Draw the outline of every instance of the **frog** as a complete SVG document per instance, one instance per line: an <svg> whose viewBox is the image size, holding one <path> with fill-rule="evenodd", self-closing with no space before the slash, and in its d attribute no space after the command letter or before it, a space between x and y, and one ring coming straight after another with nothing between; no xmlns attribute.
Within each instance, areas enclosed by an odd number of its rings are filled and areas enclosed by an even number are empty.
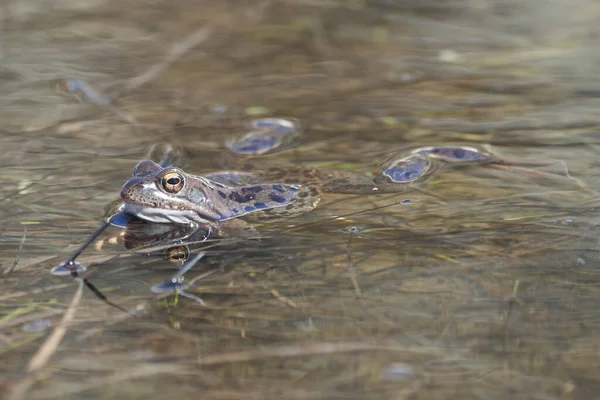
<svg viewBox="0 0 600 400"><path fill-rule="evenodd" d="M459 158L469 161L484 162L487 154L472 148L456 147L433 148L412 151L405 157L388 161L377 175L373 176L293 166L285 167L272 167L256 173L236 171L213 172L202 175L193 175L176 166L163 166L151 160L144 160L138 163L133 170L132 176L123 186L120 193L124 206L122 210L147 222L185 224L196 226L205 225L217 226L226 221L248 217L251 213L254 218L291 215L311 211L318 205L323 192L343 194L363 194L400 193L409 190L412 184L424 179L436 170L433 162L443 156L449 162L458 163Z"/></svg>

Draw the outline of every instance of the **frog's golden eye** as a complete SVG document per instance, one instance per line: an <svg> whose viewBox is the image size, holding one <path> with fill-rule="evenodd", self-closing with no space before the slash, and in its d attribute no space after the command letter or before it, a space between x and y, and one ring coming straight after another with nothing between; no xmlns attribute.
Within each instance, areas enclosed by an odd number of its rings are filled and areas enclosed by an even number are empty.
<svg viewBox="0 0 600 400"><path fill-rule="evenodd" d="M163 188L166 192L175 194L179 192L183 188L184 184L184 178L180 173L176 172L169 172L164 175L161 180L161 184Z"/></svg>
<svg viewBox="0 0 600 400"><path fill-rule="evenodd" d="M172 262L178 262L187 260L188 256L189 256L189 252L186 246L176 246L178 247L173 247L167 250L169 260Z"/></svg>

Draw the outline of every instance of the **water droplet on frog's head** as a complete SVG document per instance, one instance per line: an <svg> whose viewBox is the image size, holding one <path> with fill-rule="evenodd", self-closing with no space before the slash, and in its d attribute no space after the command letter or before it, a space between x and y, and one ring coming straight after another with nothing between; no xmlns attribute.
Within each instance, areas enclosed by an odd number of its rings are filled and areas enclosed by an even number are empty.
<svg viewBox="0 0 600 400"><path fill-rule="evenodd" d="M66 276L71 275L71 272L72 264L78 274L84 273L87 269L76 261L71 261L73 262L62 264L56 267L51 270L51 274L57 276Z"/></svg>
<svg viewBox="0 0 600 400"><path fill-rule="evenodd" d="M475 148L462 146L440 146L436 147L431 147L419 148L412 151L413 154L419 154L433 157L448 163L462 163L479 162L490 159L491 155L487 153L482 152Z"/></svg>
<svg viewBox="0 0 600 400"><path fill-rule="evenodd" d="M396 183L409 183L418 180L429 172L432 167L431 162L427 157L420 155L413 155L392 162L385 168L381 174L386 177L390 181Z"/></svg>

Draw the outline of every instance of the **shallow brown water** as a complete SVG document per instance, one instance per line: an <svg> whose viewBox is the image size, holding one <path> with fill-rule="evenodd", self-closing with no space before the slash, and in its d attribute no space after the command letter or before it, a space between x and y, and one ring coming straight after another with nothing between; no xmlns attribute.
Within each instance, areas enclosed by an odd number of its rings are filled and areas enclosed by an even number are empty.
<svg viewBox="0 0 600 400"><path fill-rule="evenodd" d="M600 386L598 207L599 92L596 43L600 6L590 1L516 2L437 2L184 1L59 1L9 0L3 7L0 76L1 237L0 378L6 399L88 398L331 399L595 399ZM564 161L573 179L565 178L560 165L514 169L479 165L445 169L403 193L367 196L327 194L314 212L257 224L265 238L260 242L242 241L210 249L210 255L186 275L190 292L203 298L209 309L181 296L156 296L149 290L175 273L180 264L127 252L112 228L79 259L89 269L88 278L114 302L137 313L135 317L111 308L85 289L62 340L49 347L51 358L34 368L31 363L66 312L79 286L70 278L52 277L50 269L66 259L99 225L135 165L158 143L169 143L185 151L185 169L198 174L223 168L225 141L244 132L244 124L257 115L298 118L308 129L291 148L257 160L258 167L288 164L365 173L375 170L383 159L415 147L451 144L489 146L493 153L510 160ZM79 78L116 99L112 106L99 106L56 91L55 79ZM157 76L147 71L168 59L174 46L199 28L197 45L171 60ZM31 333L35 321L48 321L52 327Z"/></svg>

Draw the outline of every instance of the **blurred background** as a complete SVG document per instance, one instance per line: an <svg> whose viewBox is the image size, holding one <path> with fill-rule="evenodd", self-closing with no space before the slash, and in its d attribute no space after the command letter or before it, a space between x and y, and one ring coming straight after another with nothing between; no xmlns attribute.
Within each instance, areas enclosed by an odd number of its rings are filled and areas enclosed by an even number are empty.
<svg viewBox="0 0 600 400"><path fill-rule="evenodd" d="M189 0L4 0L0 8L0 247L0 384L4 398L204 399L596 399L600 386L600 286L597 207L600 86L598 79L600 3L589 0L451 0L447 1L357 0L217 1ZM178 248L150 256L132 250L123 231L112 227L79 258L93 284L128 313L108 306L71 279L50 273L100 226L135 165L166 144L180 150L185 171L198 174L232 167L226 143L248 131L250 120L264 117L295 118L304 130L288 148L252 159L256 169L298 166L367 176L379 169L383 160L400 158L418 146L469 145L489 152L506 163L443 168L404 192L378 195L325 193L316 210L293 217L255 223L264 238L259 241L241 240L211 247L210 254L186 274L187 292L202 298L208 307L182 295L152 293L152 287L170 279L182 265ZM64 328L59 340L50 345L45 341Z"/></svg>

